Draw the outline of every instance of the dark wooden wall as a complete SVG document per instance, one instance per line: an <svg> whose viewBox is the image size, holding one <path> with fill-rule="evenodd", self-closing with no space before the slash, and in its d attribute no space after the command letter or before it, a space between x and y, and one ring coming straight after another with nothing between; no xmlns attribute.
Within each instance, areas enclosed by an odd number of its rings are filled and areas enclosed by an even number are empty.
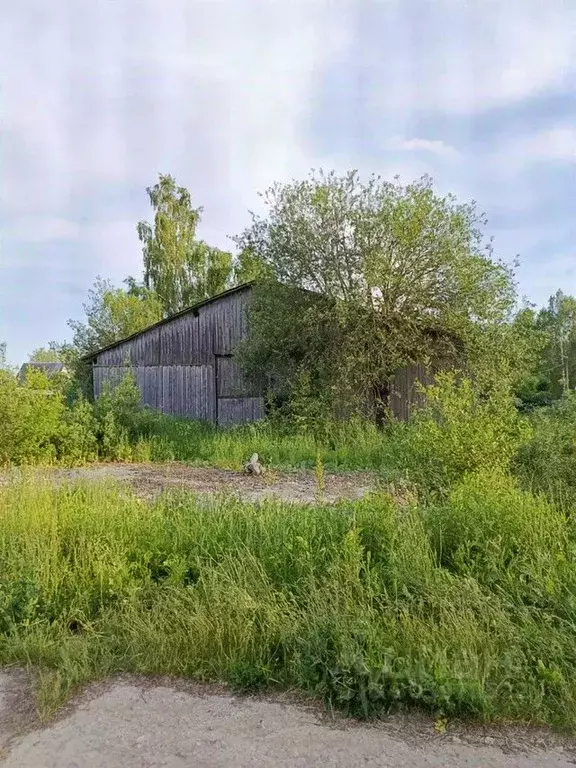
<svg viewBox="0 0 576 768"><path fill-rule="evenodd" d="M407 421L414 409L423 403L423 396L419 391L418 382L425 386L434 382L434 373L423 364L415 364L399 369L394 377L391 389L389 404L390 410L395 418L401 421Z"/></svg>
<svg viewBox="0 0 576 768"><path fill-rule="evenodd" d="M247 334L247 305L251 292L250 286L245 286L149 329L133 338L97 354L93 360L93 376L94 396L98 397L107 383L112 384L121 378L128 365L133 368L144 404L168 414L210 421L226 426L257 420L264 416L264 400L260 393L254 392L245 380L233 356L238 344ZM421 400L415 382L431 383L434 377L424 365L413 365L397 371L391 391L389 405L394 417L405 421Z"/></svg>
<svg viewBox="0 0 576 768"><path fill-rule="evenodd" d="M99 397L106 383L112 384L120 379L128 366L133 367L143 403L168 414L212 421L226 426L262 418L264 411L263 398L249 388L233 358L234 351L247 332L247 318L246 311L251 289L246 287L217 298L210 302L141 333L134 338L96 355L93 361L94 396Z"/></svg>

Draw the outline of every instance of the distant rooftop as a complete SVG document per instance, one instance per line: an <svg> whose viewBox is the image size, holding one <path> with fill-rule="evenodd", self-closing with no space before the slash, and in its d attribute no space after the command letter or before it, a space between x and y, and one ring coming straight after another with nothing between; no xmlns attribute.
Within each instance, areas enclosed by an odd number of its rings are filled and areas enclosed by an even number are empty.
<svg viewBox="0 0 576 768"><path fill-rule="evenodd" d="M60 362L38 362L34 361L23 364L19 372L19 378L25 377L29 368L42 371L48 376L54 375L61 372L65 371L66 369L64 364Z"/></svg>

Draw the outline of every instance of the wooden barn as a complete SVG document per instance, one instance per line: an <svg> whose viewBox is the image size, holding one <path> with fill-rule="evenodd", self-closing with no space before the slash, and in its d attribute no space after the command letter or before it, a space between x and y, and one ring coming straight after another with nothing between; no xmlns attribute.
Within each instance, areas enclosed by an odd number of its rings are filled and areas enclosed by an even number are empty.
<svg viewBox="0 0 576 768"><path fill-rule="evenodd" d="M247 334L247 307L253 284L244 284L205 300L126 339L110 345L86 357L92 366L94 396L98 397L107 383L112 385L124 375L127 366L132 366L142 398L142 403L167 414L209 421L221 426L227 426L260 420L264 415L264 397L245 381L240 368L233 358L238 344ZM417 380L428 382L430 378L425 366L414 365L398 371L389 397L389 406L394 415L401 420L407 419L414 404L418 399L414 385Z"/></svg>
<svg viewBox="0 0 576 768"><path fill-rule="evenodd" d="M235 348L247 331L246 306L252 287L249 283L232 289L199 303L144 330L122 341L109 345L88 357L92 364L94 396L98 398L106 382L112 384L122 377L128 364L133 368L144 404L168 414L209 421L224 426L259 420L264 414L264 399L244 382L240 369L233 357Z"/></svg>

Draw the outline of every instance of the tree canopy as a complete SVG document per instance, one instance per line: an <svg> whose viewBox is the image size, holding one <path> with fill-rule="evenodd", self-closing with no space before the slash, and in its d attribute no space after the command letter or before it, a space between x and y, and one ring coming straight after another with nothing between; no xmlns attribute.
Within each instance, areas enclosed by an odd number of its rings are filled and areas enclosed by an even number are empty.
<svg viewBox="0 0 576 768"><path fill-rule="evenodd" d="M7 360L7 344L3 340L0 344L0 370L7 368L8 365Z"/></svg>
<svg viewBox="0 0 576 768"><path fill-rule="evenodd" d="M303 367L335 391L347 389L347 396L362 395L379 388L400 366L438 352L440 339L465 338L472 326L483 329L508 320L515 302L515 286L511 269L493 258L492 244L483 237L484 216L477 212L475 203L459 204L453 196L438 196L429 177L405 186L373 176L363 183L355 171L342 175L314 171L307 180L273 185L263 196L267 214L253 217L252 223L237 239L237 244L259 262L266 276L265 285L256 293L251 313L251 338L241 351L245 366L254 374L266 362L283 382L289 384ZM298 316L293 310L297 301Z"/></svg>
<svg viewBox="0 0 576 768"><path fill-rule="evenodd" d="M48 363L52 362L54 363L63 362L61 352L58 347L54 342L51 342L48 347L41 347L32 351L29 356L29 362L37 362L41 363L44 362Z"/></svg>
<svg viewBox="0 0 576 768"><path fill-rule="evenodd" d="M69 326L73 331L73 344L80 354L86 354L131 335L162 319L162 307L160 301L151 291L138 287L127 290L115 288L109 280L98 277L89 293L88 301L83 305L86 321L69 321Z"/></svg>
<svg viewBox="0 0 576 768"><path fill-rule="evenodd" d="M201 219L202 208L193 208L189 191L185 187L177 186L174 178L169 175L160 175L158 183L146 189L154 214L153 224L141 220L137 226L138 236L143 245L144 286L154 293L160 302L164 313L169 315L222 291L229 287L233 271L232 254L213 247L197 239L196 231Z"/></svg>

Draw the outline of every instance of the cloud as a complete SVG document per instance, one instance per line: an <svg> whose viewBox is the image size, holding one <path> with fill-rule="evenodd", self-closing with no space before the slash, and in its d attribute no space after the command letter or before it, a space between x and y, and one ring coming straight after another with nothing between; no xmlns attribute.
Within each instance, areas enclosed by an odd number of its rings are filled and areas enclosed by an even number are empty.
<svg viewBox="0 0 576 768"><path fill-rule="evenodd" d="M398 173L404 183L430 172L444 190L477 199L503 217L535 211L547 190L519 184L521 142L507 144L498 137L479 150L470 134L476 120L506 108L510 127L513 107L545 93L573 95L576 78L576 4L568 0L289 0L126 0L115 2L26 0L3 9L0 30L0 69L2 80L2 146L0 298L15 307L21 300L18 285L27 281L27 295L42 297L49 285L51 314L43 311L42 322L20 319L0 331L13 344L30 347L65 332L65 318L81 311L80 297L98 273L120 280L139 271L141 256L134 225L151 214L145 190L161 172L173 173L205 210L200 235L220 247L231 248L227 235L237 233L248 221L247 210L258 206L257 192L276 182L306 175L311 167L355 168L389 178ZM572 162L573 137L569 126L550 123L541 134L527 135L523 151L540 164Z"/></svg>
<svg viewBox="0 0 576 768"><path fill-rule="evenodd" d="M563 0L440 0L433 2L409 2L399 0L388 3L366 3L360 20L363 43L355 68L369 99L372 114L391 114L417 109L424 111L472 114L516 103L551 89L571 89L576 74L576 4Z"/></svg>
<svg viewBox="0 0 576 768"><path fill-rule="evenodd" d="M542 190L533 184L526 184L526 178L543 169L549 174L555 167L558 173L562 173L569 169L569 173L573 174L572 165L576 163L576 131L571 125L553 125L540 131L521 133L500 143L485 153L485 168L497 181L517 184L520 178L525 176L524 191L518 193L525 196L530 194L535 201L541 200Z"/></svg>
<svg viewBox="0 0 576 768"><path fill-rule="evenodd" d="M457 157L460 153L453 147L441 140L435 140L419 138L404 139L400 137L395 137L388 142L388 147L393 150L397 150L403 152L421 152L428 153L442 157Z"/></svg>
<svg viewBox="0 0 576 768"><path fill-rule="evenodd" d="M576 162L576 129L570 126L559 126L535 134L531 136L519 137L516 143L516 151L518 156L522 156L528 161L549 161Z"/></svg>
<svg viewBox="0 0 576 768"><path fill-rule="evenodd" d="M153 183L156 172L175 168L188 180L213 178L227 194L241 195L305 165L304 148L307 116L318 78L347 39L346 4L311 0L253 2L246 5L233 1L196 4L181 0L128 0L122 3L96 3L79 0L73 4L46 4L41 0L30 0L20 9L13 8L3 23L2 54L5 70L11 62L19 62L13 77L6 78L3 95L5 120L5 166L2 172L16 184L3 186L1 203L4 210L19 213L65 207L73 196L89 194L93 185L118 185L126 182Z"/></svg>
<svg viewBox="0 0 576 768"><path fill-rule="evenodd" d="M77 222L62 218L46 216L48 217L21 217L13 220L11 224L3 230L4 238L15 243L48 243L52 241L74 240L78 238L80 233L80 227Z"/></svg>

